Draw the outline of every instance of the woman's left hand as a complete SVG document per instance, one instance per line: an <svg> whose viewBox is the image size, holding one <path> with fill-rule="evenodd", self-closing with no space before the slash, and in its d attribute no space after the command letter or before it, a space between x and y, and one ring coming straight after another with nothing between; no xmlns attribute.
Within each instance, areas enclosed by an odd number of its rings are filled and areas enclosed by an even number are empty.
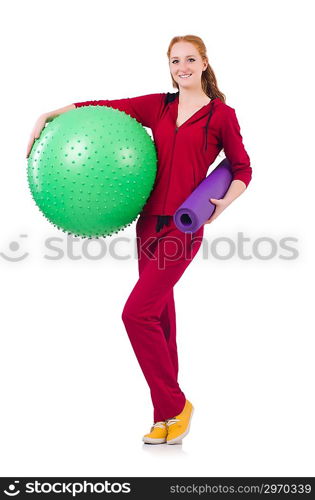
<svg viewBox="0 0 315 500"><path fill-rule="evenodd" d="M213 213L209 219L205 222L205 224L209 224L210 223L217 218L230 203L228 202L224 199L218 199L210 198L211 203L213 203L216 207Z"/></svg>

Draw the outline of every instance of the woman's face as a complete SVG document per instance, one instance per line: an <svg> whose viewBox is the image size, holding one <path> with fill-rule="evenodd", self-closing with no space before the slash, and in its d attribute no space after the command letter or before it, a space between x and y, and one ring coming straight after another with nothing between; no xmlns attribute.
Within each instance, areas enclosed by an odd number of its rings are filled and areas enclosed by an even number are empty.
<svg viewBox="0 0 315 500"><path fill-rule="evenodd" d="M171 74L176 82L179 86L179 88L191 88L200 89L201 85L201 77L203 70L207 68L207 63L202 61L201 57L196 47L191 42L182 41L174 44L171 50L169 62ZM191 75L185 77L181 75Z"/></svg>

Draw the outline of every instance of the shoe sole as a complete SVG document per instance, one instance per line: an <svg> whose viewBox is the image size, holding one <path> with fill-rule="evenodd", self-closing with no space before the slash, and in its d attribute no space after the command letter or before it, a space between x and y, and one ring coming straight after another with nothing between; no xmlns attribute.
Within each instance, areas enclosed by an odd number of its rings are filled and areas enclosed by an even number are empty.
<svg viewBox="0 0 315 500"><path fill-rule="evenodd" d="M155 438L143 437L143 439L144 443L149 444L161 444L166 442L166 438Z"/></svg>
<svg viewBox="0 0 315 500"><path fill-rule="evenodd" d="M191 412L189 422L186 431L177 437L173 439L169 440L166 441L166 443L171 445L174 444L181 444L181 440L189 433L190 427L191 422L194 410L193 406Z"/></svg>

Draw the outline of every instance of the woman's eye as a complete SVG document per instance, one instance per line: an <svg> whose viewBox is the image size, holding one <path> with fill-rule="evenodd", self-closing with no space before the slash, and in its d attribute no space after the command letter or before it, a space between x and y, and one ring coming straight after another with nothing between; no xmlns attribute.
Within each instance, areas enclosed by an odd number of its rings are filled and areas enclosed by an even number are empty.
<svg viewBox="0 0 315 500"><path fill-rule="evenodd" d="M195 61L195 59L193 58L189 58L190 61ZM173 63L177 62L179 60L173 60Z"/></svg>

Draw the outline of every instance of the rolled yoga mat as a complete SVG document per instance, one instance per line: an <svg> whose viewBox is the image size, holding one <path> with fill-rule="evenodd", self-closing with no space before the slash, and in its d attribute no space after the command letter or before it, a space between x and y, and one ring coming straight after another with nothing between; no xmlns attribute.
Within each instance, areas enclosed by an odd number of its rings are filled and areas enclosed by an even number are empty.
<svg viewBox="0 0 315 500"><path fill-rule="evenodd" d="M221 199L225 194L229 188L233 177L229 160L225 158L195 189L176 211L173 217L176 227L183 232L195 232L210 218L215 209L215 205L209 201L210 198Z"/></svg>

